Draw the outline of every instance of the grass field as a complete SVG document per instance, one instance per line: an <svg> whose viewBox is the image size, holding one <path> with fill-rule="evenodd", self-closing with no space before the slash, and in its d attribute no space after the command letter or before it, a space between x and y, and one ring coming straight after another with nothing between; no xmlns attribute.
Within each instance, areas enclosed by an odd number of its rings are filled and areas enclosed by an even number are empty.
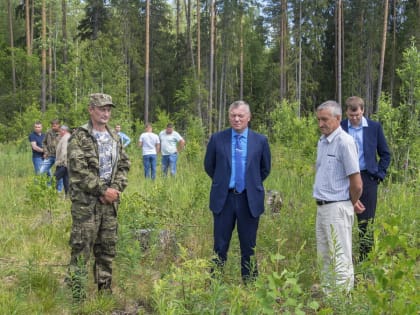
<svg viewBox="0 0 420 315"><path fill-rule="evenodd" d="M314 225L316 206L311 196L314 172L313 168L314 152L308 155L272 144L273 171L265 183L265 188L278 191L284 201L280 213L273 213L268 209L261 219L256 249L260 275L254 284L245 287L241 282L239 266L239 248L236 233L233 238L225 272L220 280L212 279L208 273L212 250L212 217L208 207L208 195L210 183L202 167L202 153L196 156L181 154L176 178L159 177L153 182L143 178L140 152L134 146L128 150L133 164L129 176L129 186L123 195L119 213L119 232L118 253L114 265L113 296L99 296L90 276L88 299L83 303L73 303L70 291L64 282L70 251L68 244L71 223L70 202L46 186L45 181L34 178L30 152L11 145L0 145L0 203L1 207L0 254L0 314L420 314L420 262L419 238L420 200L418 176L408 182L393 182L392 177L380 186L375 231L376 238L375 248L368 260L356 266L357 286L349 297L339 293L326 297L316 290L318 279ZM141 229L152 231L146 247L138 240ZM354 248L357 248L357 230L354 226Z"/></svg>

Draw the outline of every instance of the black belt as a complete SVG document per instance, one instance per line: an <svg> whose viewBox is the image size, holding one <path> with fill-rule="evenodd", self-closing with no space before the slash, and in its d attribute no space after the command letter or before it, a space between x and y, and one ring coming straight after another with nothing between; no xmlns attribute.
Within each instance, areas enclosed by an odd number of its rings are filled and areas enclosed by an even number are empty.
<svg viewBox="0 0 420 315"><path fill-rule="evenodd" d="M338 202L349 201L347 200L331 201L320 200L316 200L316 204L319 206Z"/></svg>
<svg viewBox="0 0 420 315"><path fill-rule="evenodd" d="M246 192L246 190L241 191L243 192L238 192L235 188L232 188L228 189L229 194L230 193L237 194L241 194Z"/></svg>

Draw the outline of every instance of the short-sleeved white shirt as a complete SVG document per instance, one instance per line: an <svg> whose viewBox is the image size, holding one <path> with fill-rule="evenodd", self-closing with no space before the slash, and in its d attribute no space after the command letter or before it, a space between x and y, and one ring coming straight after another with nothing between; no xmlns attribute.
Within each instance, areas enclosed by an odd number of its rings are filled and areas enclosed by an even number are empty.
<svg viewBox="0 0 420 315"><path fill-rule="evenodd" d="M161 144L161 151L162 155L168 155L172 154L177 153L177 143L183 139L178 132L174 131L173 130L171 134L167 134L165 129L164 130L160 132L159 136Z"/></svg>
<svg viewBox="0 0 420 315"><path fill-rule="evenodd" d="M313 192L313 197L320 200L333 201L338 201L351 199L349 191L350 185L349 176L359 172L359 162L357 148L353 138L348 134L340 126L326 138L323 134L318 143L315 180Z"/></svg>
<svg viewBox="0 0 420 315"><path fill-rule="evenodd" d="M152 132L145 132L140 135L139 140L142 144L142 155L146 155L157 154L156 147L156 145L160 143L160 139L159 139L158 135Z"/></svg>

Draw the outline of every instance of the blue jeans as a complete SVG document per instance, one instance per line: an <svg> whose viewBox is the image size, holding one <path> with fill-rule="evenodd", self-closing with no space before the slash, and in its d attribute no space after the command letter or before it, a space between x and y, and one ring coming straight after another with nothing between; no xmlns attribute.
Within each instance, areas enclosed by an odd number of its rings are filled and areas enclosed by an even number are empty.
<svg viewBox="0 0 420 315"><path fill-rule="evenodd" d="M155 179L156 175L156 169L157 159L157 155L155 154L152 154L148 155L143 155L143 159L144 173L145 178L148 178Z"/></svg>
<svg viewBox="0 0 420 315"><path fill-rule="evenodd" d="M162 171L164 176L167 176L168 170L169 166L170 168L170 172L173 177L176 173L176 167L178 156L177 152L172 154L168 155L162 155Z"/></svg>
<svg viewBox="0 0 420 315"><path fill-rule="evenodd" d="M42 174L47 173L47 174L51 179L51 169L55 162L56 158L52 156L50 156L42 161L42 165L41 163L39 174ZM57 185L57 191L61 192L63 188L63 181L61 178L56 185Z"/></svg>
<svg viewBox="0 0 420 315"><path fill-rule="evenodd" d="M40 172L41 165L43 162L43 161L42 157L33 157L32 160L34 168L35 173L37 176Z"/></svg>

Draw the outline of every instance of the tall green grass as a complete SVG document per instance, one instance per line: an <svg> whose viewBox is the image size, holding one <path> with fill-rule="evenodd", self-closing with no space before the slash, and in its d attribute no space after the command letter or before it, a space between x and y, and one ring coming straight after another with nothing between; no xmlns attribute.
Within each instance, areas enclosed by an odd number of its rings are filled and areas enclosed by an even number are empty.
<svg viewBox="0 0 420 315"><path fill-rule="evenodd" d="M314 284L319 283L314 226L316 208L312 198L312 186L314 173L315 145L311 151L306 145L302 150L275 144L271 146L273 158L273 171L265 183L265 188L279 191L284 202L279 214L266 211L261 218L256 250L260 275L254 284L243 286L240 275L240 255L236 232L233 236L228 260L224 274L214 280L209 273L212 254L212 216L208 208L208 197L210 182L202 167L203 151L192 154L181 153L176 177L162 178L159 168L156 181L144 180L140 151L133 147L128 150L133 164L129 176L129 186L123 195L119 213L118 252L114 265L113 296L107 297L98 295L90 272L87 301L79 304L72 301L71 294L64 281L70 252L68 242L71 224L70 202L64 199L39 178L34 178L30 152L11 145L0 145L0 203L1 207L0 254L0 314L114 314L234 314L419 314L420 297L418 292L420 275L418 226L420 217L418 177L411 179L409 184L387 182L380 186L375 231L376 241L374 250L365 263L356 265L357 286L349 297L338 293L328 298L314 291ZM152 230L149 247L142 248L135 233L142 229ZM159 231L167 231L178 246L168 249L163 247L159 239ZM355 256L358 241L356 226L354 232Z"/></svg>

